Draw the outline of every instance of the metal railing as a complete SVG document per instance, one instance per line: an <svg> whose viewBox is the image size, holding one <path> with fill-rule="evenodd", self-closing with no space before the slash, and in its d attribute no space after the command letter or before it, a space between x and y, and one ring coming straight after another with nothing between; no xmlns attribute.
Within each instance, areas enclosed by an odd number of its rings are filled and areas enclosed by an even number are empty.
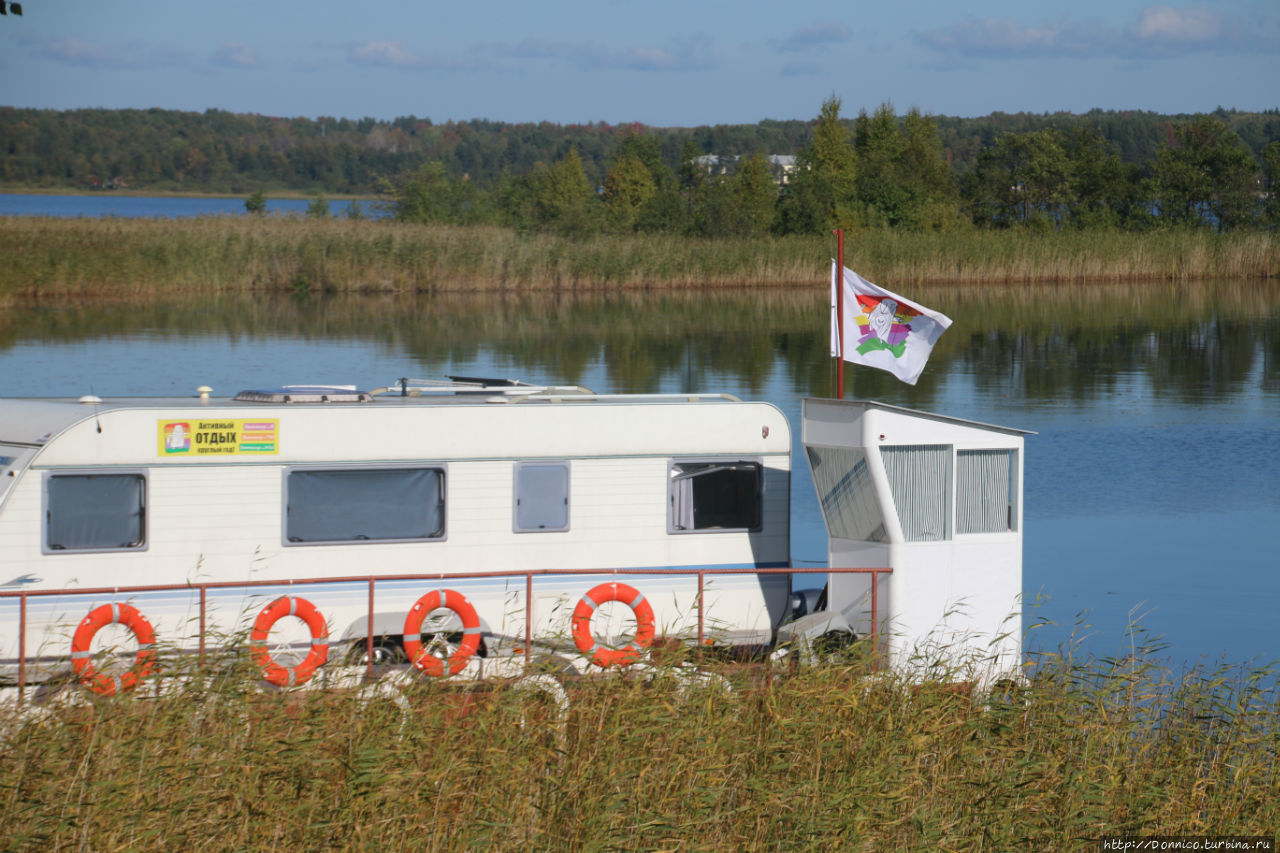
<svg viewBox="0 0 1280 853"><path fill-rule="evenodd" d="M208 594L210 590L305 586L324 584L367 584L368 593L366 641L366 668L370 673L374 667L376 585L381 582L474 580L478 579L525 578L525 620L523 653L527 663L532 653L533 578L557 576L697 576L697 646L705 644L704 592L707 576L723 575L865 574L871 576L870 603L871 641L873 649L879 649L879 575L892 574L892 568L880 568L795 568L705 569L622 568L614 569L549 569L513 571L408 574L324 577L299 579L208 582L43 590L0 591L0 599L19 599L18 660L18 687L20 694L26 687L26 665L27 603L29 599L57 596L113 596L152 592L192 591L199 593L198 652L201 665L206 653L207 613Z"/></svg>

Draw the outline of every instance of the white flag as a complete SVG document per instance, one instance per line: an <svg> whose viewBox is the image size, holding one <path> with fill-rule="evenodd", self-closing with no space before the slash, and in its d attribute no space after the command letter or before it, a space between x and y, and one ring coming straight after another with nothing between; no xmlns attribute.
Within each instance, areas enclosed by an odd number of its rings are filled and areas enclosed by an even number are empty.
<svg viewBox="0 0 1280 853"><path fill-rule="evenodd" d="M933 346L952 321L941 313L931 310L871 283L846 267L843 271L844 359L849 362L887 370L906 383L914 385L922 372ZM840 340L837 313L837 264L833 259L831 279L831 355L840 356Z"/></svg>

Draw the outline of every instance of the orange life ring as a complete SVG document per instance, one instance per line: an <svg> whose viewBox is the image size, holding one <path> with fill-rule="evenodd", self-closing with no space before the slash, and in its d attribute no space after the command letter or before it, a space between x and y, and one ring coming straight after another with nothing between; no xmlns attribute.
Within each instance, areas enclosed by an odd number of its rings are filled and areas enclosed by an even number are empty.
<svg viewBox="0 0 1280 853"><path fill-rule="evenodd" d="M315 606L306 599L295 596L281 596L266 606L257 616L250 637L250 652L255 663L263 668L263 677L267 681L278 686L294 686L306 683L314 674L315 670L326 662L328 653L328 633L325 619ZM294 616L302 620L310 630L312 639L310 651L306 658L293 668L287 668L275 662L266 645L270 630L275 623L284 616Z"/></svg>
<svg viewBox="0 0 1280 853"><path fill-rule="evenodd" d="M593 588L578 602L573 613L571 627L574 643L580 651L589 656L590 662L604 668L612 666L627 666L641 658L644 650L652 645L655 632L655 622L652 607L640 592L629 585L620 583L604 583ZM634 612L637 625L634 643L615 649L599 646L591 633L590 621L598 607L609 601L619 601L629 606Z"/></svg>
<svg viewBox="0 0 1280 853"><path fill-rule="evenodd" d="M412 665L430 676L440 677L446 674L453 675L461 671L469 659L478 651L481 639L481 624L476 610L462 594L451 590L434 590L420 597L409 611L404 624L403 642L406 653ZM426 618L432 611L441 608L449 609L459 616L463 625L463 640L455 652L444 660L424 649L421 642L421 630Z"/></svg>
<svg viewBox="0 0 1280 853"><path fill-rule="evenodd" d="M89 689L102 695L109 696L134 689L141 678L151 674L155 665L155 635L153 627L137 609L128 604L111 603L102 605L92 610L79 624L72 638L71 657L73 668L82 683ZM139 645L133 667L121 677L97 673L92 661L91 642L97 631L109 624L121 624L131 631Z"/></svg>

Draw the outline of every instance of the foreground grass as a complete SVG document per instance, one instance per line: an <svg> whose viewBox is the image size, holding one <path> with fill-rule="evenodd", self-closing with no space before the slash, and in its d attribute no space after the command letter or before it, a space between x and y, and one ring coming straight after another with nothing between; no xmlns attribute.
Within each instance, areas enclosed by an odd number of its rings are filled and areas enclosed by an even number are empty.
<svg viewBox="0 0 1280 853"><path fill-rule="evenodd" d="M0 219L0 298L43 298L65 295L113 297L242 291L347 292L566 291L608 289L821 285L827 278L833 240L826 237L803 237L711 240L660 236L604 236L578 241L487 227L420 226L362 220L235 216L192 219L74 219L15 217ZM1271 233L1214 234L1202 231L1137 234L1115 232L1042 234L970 230L944 233L865 232L849 236L846 263L872 279L890 284L1185 281L1214 278L1266 278L1280 274L1280 238Z"/></svg>
<svg viewBox="0 0 1280 853"><path fill-rule="evenodd" d="M559 736L537 694L495 684L472 690L436 683L409 692L412 714L404 728L390 702L362 704L353 693L257 694L236 679L162 699L98 701L11 726L0 749L0 821L11 849L289 849L666 849L721 850L1093 849L1103 833L1158 835L1240 834L1272 836L1280 822L1280 718L1273 673L1228 668L1177 673L1140 659L1078 663L1056 657L1043 663L1024 691L989 703L940 684L911 685L869 675L854 664L794 672L764 669L724 670L735 690L678 693L666 678L598 677L569 684L570 707Z"/></svg>

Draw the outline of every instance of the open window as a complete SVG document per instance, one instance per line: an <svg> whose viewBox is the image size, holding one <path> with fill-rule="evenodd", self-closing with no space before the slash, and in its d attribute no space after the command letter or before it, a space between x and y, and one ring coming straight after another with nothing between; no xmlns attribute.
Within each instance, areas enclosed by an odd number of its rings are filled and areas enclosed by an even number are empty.
<svg viewBox="0 0 1280 853"><path fill-rule="evenodd" d="M15 480L15 469L20 466L20 448L0 445L0 500L2 500Z"/></svg>
<svg viewBox="0 0 1280 853"><path fill-rule="evenodd" d="M514 532L548 532L569 530L569 462L564 462L516 463L514 478Z"/></svg>
<svg viewBox="0 0 1280 853"><path fill-rule="evenodd" d="M362 469L293 469L286 472L285 539L290 544L342 543L360 541L413 541L443 539L445 532L445 470L438 467L390 467Z"/></svg>
<svg viewBox="0 0 1280 853"><path fill-rule="evenodd" d="M141 472L114 472L110 473L49 473L44 480L45 551L50 553L142 549L146 543L146 478Z"/></svg>
<svg viewBox="0 0 1280 853"><path fill-rule="evenodd" d="M866 451L862 448L846 448L809 446L807 450L814 483L829 534L834 537L847 540L882 542L887 539L883 515L868 466Z"/></svg>
<svg viewBox="0 0 1280 853"><path fill-rule="evenodd" d="M675 461L670 465L669 512L668 524L670 532L757 530L761 523L762 491L762 468L759 462L746 460L729 461Z"/></svg>

